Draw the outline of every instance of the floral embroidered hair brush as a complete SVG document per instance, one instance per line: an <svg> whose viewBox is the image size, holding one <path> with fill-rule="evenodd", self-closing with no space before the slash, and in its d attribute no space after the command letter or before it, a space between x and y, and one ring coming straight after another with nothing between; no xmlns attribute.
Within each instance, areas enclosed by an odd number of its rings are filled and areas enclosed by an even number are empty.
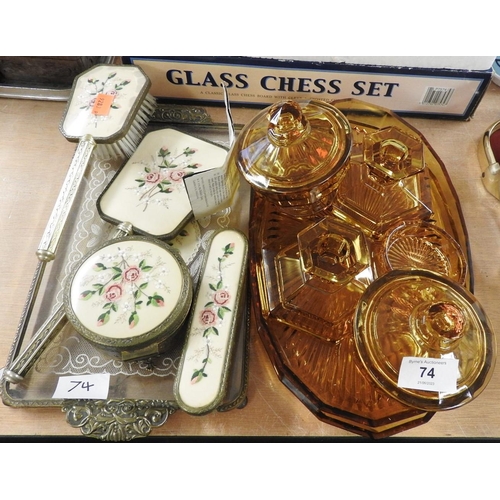
<svg viewBox="0 0 500 500"><path fill-rule="evenodd" d="M17 333L17 338L21 339L27 327L47 262L54 260L58 244L72 206L88 165L93 154L100 159L125 159L131 156L142 139L150 119L156 109L156 100L148 93L152 83L140 67L129 65L115 65L99 64L87 70L75 78L69 99L59 127L62 134L70 141L78 144L40 243L36 252L39 262L34 274ZM20 346L14 345L12 356L17 356ZM18 366L15 359L10 368Z"/></svg>
<svg viewBox="0 0 500 500"><path fill-rule="evenodd" d="M43 261L51 261L55 256L55 251L59 237L94 149L96 156L102 159L109 158L127 158L131 156L142 139L149 121L155 109L155 99L148 94L151 84L147 76L138 66L116 65L95 65L75 79L72 90L60 127L61 132L70 142L79 142L62 187L37 252L38 258Z"/></svg>

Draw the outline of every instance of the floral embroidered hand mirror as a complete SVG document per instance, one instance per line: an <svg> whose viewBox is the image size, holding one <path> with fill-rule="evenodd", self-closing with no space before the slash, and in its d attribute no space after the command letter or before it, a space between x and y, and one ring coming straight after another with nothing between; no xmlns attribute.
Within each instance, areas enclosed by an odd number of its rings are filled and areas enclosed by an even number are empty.
<svg viewBox="0 0 500 500"><path fill-rule="evenodd" d="M100 216L105 220L114 224L126 221L132 224L134 233L149 235L162 239L173 239L192 217L192 208L182 179L187 175L219 167L224 163L228 151L222 147L170 128L148 133L133 155L115 176L97 201L97 206Z"/></svg>

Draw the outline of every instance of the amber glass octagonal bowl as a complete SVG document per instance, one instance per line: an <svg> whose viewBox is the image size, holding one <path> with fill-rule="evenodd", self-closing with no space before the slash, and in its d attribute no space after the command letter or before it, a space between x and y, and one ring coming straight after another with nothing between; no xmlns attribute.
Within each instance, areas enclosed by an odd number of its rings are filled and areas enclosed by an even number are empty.
<svg viewBox="0 0 500 500"><path fill-rule="evenodd" d="M373 211L365 210L365 220L353 211L348 217L340 217L344 205L338 203L325 213L317 213L306 220L288 212L271 198L254 189L250 220L251 288L257 329L278 375L282 381L319 419L357 434L374 438L386 437L427 422L434 414L435 409L418 407L396 398L378 383L366 368L356 346L354 332L355 307L349 307L340 322L331 322L321 331L313 327L315 335L297 320L305 318L308 312L319 313L322 306L318 300L307 306L276 313L283 305L284 275L288 284L316 267L317 256L309 259L302 257L297 235L306 235L302 243L321 240L321 231L310 232L311 228L321 228L321 221L330 218L362 231L372 259L370 269L374 272L366 284L383 276L391 270L373 262L373 257L383 255L387 232L406 222L424 222L442 230L457 243L466 260L460 279L466 290L473 292L468 237L459 202L445 167L424 137L414 128L389 110L353 99L347 99L332 103L348 119L352 132L352 144L347 173L339 183L339 190L348 183L346 194L354 193L358 186L357 176L349 178L349 172L365 170L367 178L377 186L399 188L404 200L416 201L408 210L378 226L369 226ZM333 294L320 287L337 305L348 299L345 286ZM374 177L370 156L385 167ZM419 160L400 177L400 172L410 165L405 159L408 155ZM303 283L300 277L289 290L299 290ZM370 145L366 137L375 138L379 146ZM409 152L400 146L401 141L411 146ZM341 285L329 279L327 288ZM329 243L339 244L338 238L333 237ZM420 153L414 141L422 143ZM387 136L392 137L397 136L396 145Z"/></svg>

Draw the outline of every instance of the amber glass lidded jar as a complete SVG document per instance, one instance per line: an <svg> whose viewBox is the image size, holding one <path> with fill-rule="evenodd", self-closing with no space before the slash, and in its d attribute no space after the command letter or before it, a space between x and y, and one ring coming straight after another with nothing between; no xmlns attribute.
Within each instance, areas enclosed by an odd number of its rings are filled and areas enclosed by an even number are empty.
<svg viewBox="0 0 500 500"><path fill-rule="evenodd" d="M314 100L297 102L288 100L277 103L261 111L244 127L232 149L230 161L235 163L244 177L254 189L292 216L303 217L320 214L330 207L339 184L345 175L351 150L351 129L348 121L343 114L330 104Z"/></svg>

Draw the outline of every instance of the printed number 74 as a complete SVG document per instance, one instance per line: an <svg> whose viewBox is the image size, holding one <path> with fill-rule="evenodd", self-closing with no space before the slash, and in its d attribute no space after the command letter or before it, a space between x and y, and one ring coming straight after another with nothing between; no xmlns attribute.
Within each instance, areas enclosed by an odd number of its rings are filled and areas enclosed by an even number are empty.
<svg viewBox="0 0 500 500"><path fill-rule="evenodd" d="M421 371L420 377L422 378L425 376L432 378L434 378L435 374L434 372L434 368L427 369L429 368L425 367L421 367L423 366L419 367Z"/></svg>

